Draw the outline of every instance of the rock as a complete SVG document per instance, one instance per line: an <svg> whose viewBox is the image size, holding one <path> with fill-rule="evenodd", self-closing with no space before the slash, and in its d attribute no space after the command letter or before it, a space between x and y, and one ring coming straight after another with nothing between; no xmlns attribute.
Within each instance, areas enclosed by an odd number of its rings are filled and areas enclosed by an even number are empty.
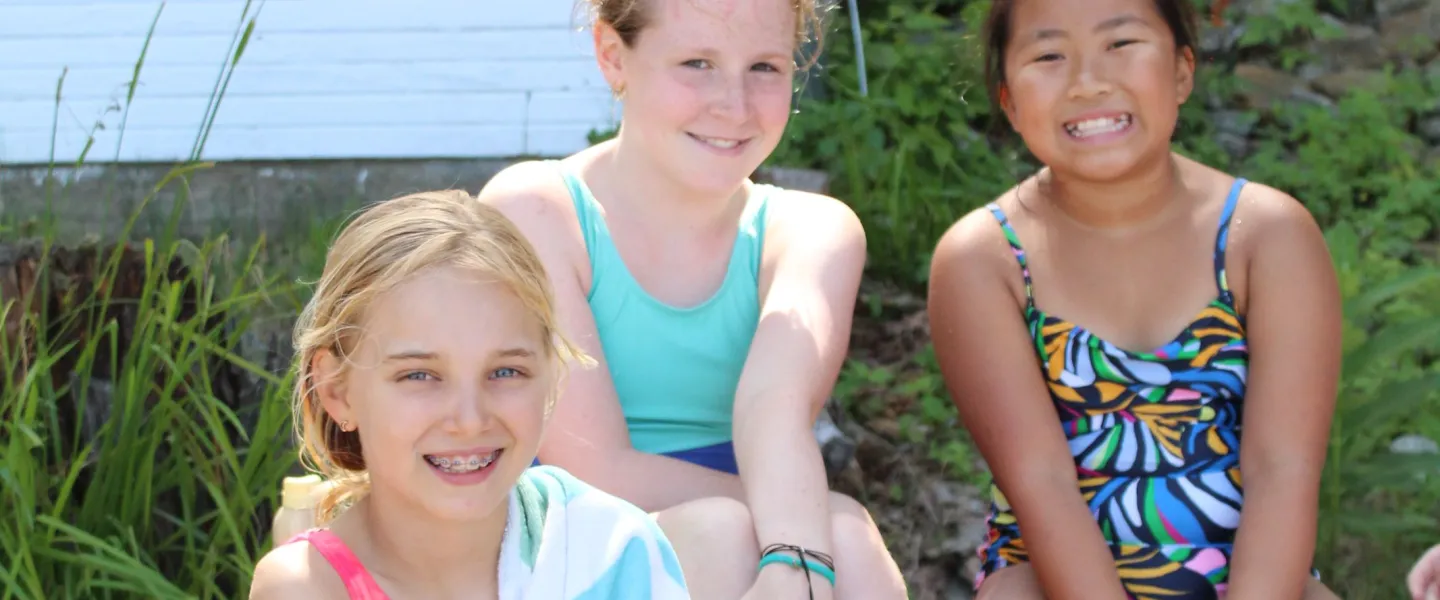
<svg viewBox="0 0 1440 600"><path fill-rule="evenodd" d="M825 171L809 169L782 167L772 167L756 174L757 178L782 188L824 194L828 194L829 175Z"/></svg>
<svg viewBox="0 0 1440 600"><path fill-rule="evenodd" d="M1440 445L1435 441L1420 435L1405 435L1399 437L1392 441L1390 448L1391 452L1397 454L1435 454L1440 453Z"/></svg>
<svg viewBox="0 0 1440 600"><path fill-rule="evenodd" d="M1294 4L1303 0L1235 0L1233 3L1242 15L1247 16L1269 15L1277 11L1280 6Z"/></svg>
<svg viewBox="0 0 1440 600"><path fill-rule="evenodd" d="M974 553L986 539L988 535L988 526L983 519L969 519L957 523L955 534L943 543L942 548L949 552L962 556Z"/></svg>
<svg viewBox="0 0 1440 600"><path fill-rule="evenodd" d="M1225 25L1218 27L1206 27L1201 30L1199 43L1201 54L1206 55L1214 55L1227 52L1234 48L1244 33L1244 25Z"/></svg>
<svg viewBox="0 0 1440 600"><path fill-rule="evenodd" d="M872 420L866 424L869 429L875 433L891 441L899 441L902 437L901 428L897 420L883 417Z"/></svg>
<svg viewBox="0 0 1440 600"><path fill-rule="evenodd" d="M1313 87L1331 98L1340 99L1351 89L1360 88L1374 89L1386 83L1386 73L1376 70L1349 69L1342 71L1325 75L1315 79L1312 83Z"/></svg>
<svg viewBox="0 0 1440 600"><path fill-rule="evenodd" d="M1233 110L1222 110L1211 113L1212 122L1218 131L1233 134L1243 138L1250 136L1259 121L1259 116L1252 112Z"/></svg>
<svg viewBox="0 0 1440 600"><path fill-rule="evenodd" d="M973 585L968 582L974 580L967 577L963 583L961 580L952 578L946 588L945 596L945 600L973 600L974 596L973 589Z"/></svg>
<svg viewBox="0 0 1440 600"><path fill-rule="evenodd" d="M828 476L832 479L838 476L853 459L856 447L856 443L847 436L833 421L828 410L822 410L814 426L814 435L819 445Z"/></svg>
<svg viewBox="0 0 1440 600"><path fill-rule="evenodd" d="M1414 9L1423 5L1426 0L1375 0L1375 10L1377 15L1382 18L1388 17L1398 13Z"/></svg>
<svg viewBox="0 0 1440 600"><path fill-rule="evenodd" d="M1379 41L1379 32L1375 29L1367 26L1345 22L1327 14L1322 19L1339 33L1336 37L1312 40L1307 47L1318 72L1328 72L1346 69L1372 69L1381 67L1387 64L1389 60Z"/></svg>
<svg viewBox="0 0 1440 600"><path fill-rule="evenodd" d="M1440 116L1426 118L1418 124L1418 132L1429 144L1440 146ZM1440 151L1440 148L1435 148L1434 151Z"/></svg>
<svg viewBox="0 0 1440 600"><path fill-rule="evenodd" d="M1426 61L1440 53L1440 0L1430 0L1423 6L1395 14L1383 20L1380 25L1381 45L1389 56L1420 61Z"/></svg>
<svg viewBox="0 0 1440 600"><path fill-rule="evenodd" d="M1245 63L1235 66L1234 74L1240 82L1242 101L1246 107L1267 110L1277 103L1294 100L1305 91L1304 81L1298 77L1267 66L1251 63Z"/></svg>
<svg viewBox="0 0 1440 600"><path fill-rule="evenodd" d="M961 577L966 581L973 582L980 569L981 563L981 559L978 553L966 557L963 565L961 569Z"/></svg>
<svg viewBox="0 0 1440 600"><path fill-rule="evenodd" d="M1259 116L1252 112L1223 109L1211 112L1211 121L1216 129L1215 140L1228 154L1239 159L1249 153L1249 138L1259 120Z"/></svg>
<svg viewBox="0 0 1440 600"><path fill-rule="evenodd" d="M863 470L872 476L887 469L897 458L895 445L883 437L864 428L858 428L850 432L856 442L855 459Z"/></svg>

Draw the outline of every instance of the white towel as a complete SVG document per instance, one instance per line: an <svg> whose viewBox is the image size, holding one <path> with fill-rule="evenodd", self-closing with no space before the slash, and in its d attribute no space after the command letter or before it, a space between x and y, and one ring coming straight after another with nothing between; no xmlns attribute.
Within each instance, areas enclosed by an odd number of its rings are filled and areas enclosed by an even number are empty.
<svg viewBox="0 0 1440 600"><path fill-rule="evenodd" d="M506 530L502 545L499 576L501 600L618 600L623 599L686 600L690 598L675 552L653 519L637 507L584 483L557 466L531 466L520 478L510 496Z"/></svg>

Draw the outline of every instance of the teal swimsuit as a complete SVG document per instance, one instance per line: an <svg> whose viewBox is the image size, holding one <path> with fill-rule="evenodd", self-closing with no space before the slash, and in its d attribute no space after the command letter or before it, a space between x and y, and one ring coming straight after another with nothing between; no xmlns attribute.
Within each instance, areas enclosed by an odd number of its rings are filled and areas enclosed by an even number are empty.
<svg viewBox="0 0 1440 600"><path fill-rule="evenodd" d="M601 207L581 178L562 163L556 162L569 190L584 238L591 266L591 286L587 297L634 448L648 453L668 455L730 473L736 473L732 442L732 416L735 392L760 317L759 278L768 200L779 188L757 184L739 220L737 235L723 283L711 297L692 307L676 307L662 302L646 292L631 274L614 245Z"/></svg>

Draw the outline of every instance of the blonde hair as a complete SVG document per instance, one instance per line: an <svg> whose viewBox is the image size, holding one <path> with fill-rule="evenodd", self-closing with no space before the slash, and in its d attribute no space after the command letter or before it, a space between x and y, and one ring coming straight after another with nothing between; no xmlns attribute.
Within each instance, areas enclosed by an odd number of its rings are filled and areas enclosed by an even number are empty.
<svg viewBox="0 0 1440 600"><path fill-rule="evenodd" d="M643 3L655 0L583 0L589 6L593 21L606 23L615 29L627 47L633 47L641 32L650 22L649 16L644 9ZM818 60L824 39L824 12L820 6L825 0L791 0L794 7L796 18L795 40L797 48L813 40L816 45L809 57L797 62L803 69L807 69Z"/></svg>
<svg viewBox="0 0 1440 600"><path fill-rule="evenodd" d="M302 463L333 483L317 508L317 521L323 523L334 517L340 507L353 503L368 491L369 481L358 432L341 430L316 398L317 384L313 363L323 350L340 359L342 377L347 367L344 359L357 341L366 309L376 298L424 269L445 265L475 271L506 285L544 329L544 351L558 370L546 406L547 416L557 398L567 361L574 360L586 367L595 363L561 333L555 313L553 295L545 270L532 245L502 213L459 190L416 193L378 203L363 210L344 228L329 250L318 286L295 324L296 376L294 395L294 416Z"/></svg>

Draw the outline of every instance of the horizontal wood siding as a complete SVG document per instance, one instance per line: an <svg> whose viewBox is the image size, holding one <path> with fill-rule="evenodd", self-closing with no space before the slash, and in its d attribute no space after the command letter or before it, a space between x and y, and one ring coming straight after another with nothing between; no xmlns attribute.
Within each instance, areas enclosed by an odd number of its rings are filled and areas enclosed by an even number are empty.
<svg viewBox="0 0 1440 600"><path fill-rule="evenodd" d="M260 7L256 29L230 82L203 153L210 160L365 158L498 157L565 154L585 147L587 132L612 125L613 101L594 61L585 18L574 0L269 0ZM122 116L126 121L118 158L123 162L172 161L189 155L239 22L244 3L238 0L170 0L160 13L128 115L121 110L147 32L161 3L130 0L0 0L0 163L44 163L50 159L53 125L57 162L73 162L93 134L89 160L114 160Z"/></svg>

